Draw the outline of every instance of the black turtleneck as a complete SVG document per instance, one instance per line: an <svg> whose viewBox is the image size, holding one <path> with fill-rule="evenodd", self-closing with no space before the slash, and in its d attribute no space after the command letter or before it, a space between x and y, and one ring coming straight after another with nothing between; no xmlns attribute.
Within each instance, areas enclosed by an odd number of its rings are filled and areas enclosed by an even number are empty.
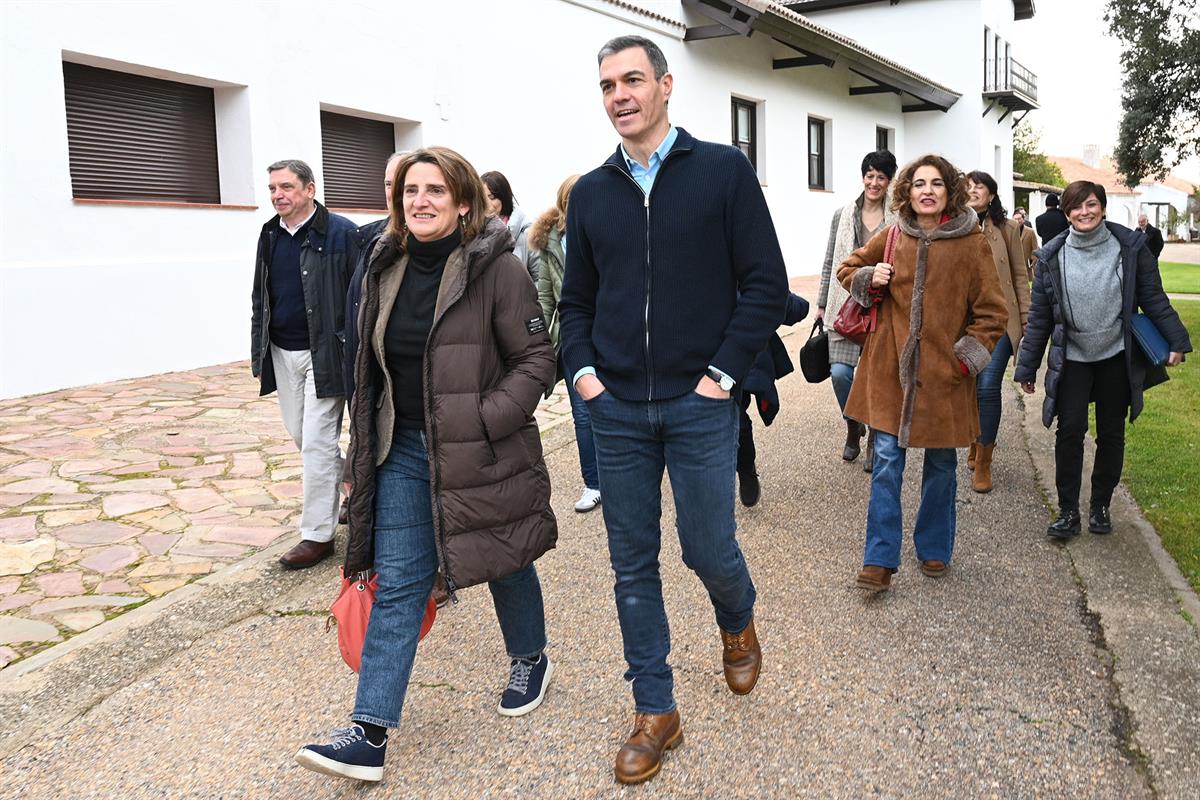
<svg viewBox="0 0 1200 800"><path fill-rule="evenodd" d="M423 363L425 348L431 330L440 283L448 257L461 243L461 232L456 228L448 237L428 242L420 242L410 235L406 244L409 259L398 295L389 318L384 339L386 365L393 384L393 401L397 429L424 429L423 376Z"/></svg>

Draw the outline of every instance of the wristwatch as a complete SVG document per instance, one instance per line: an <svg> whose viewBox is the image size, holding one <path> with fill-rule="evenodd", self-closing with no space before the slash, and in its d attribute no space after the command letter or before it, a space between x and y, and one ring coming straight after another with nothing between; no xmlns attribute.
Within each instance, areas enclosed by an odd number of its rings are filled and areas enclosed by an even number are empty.
<svg viewBox="0 0 1200 800"><path fill-rule="evenodd" d="M735 384L734 379L711 366L706 369L707 376L719 385L723 391L730 392Z"/></svg>

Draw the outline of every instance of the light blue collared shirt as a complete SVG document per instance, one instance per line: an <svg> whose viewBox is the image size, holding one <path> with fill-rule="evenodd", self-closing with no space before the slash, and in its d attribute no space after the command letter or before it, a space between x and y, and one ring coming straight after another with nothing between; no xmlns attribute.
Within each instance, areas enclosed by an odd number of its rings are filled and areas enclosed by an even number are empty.
<svg viewBox="0 0 1200 800"><path fill-rule="evenodd" d="M651 154L648 160L648 166L644 167L629 155L622 143L621 151L633 178L647 195L649 194L665 156L671 150L678 136L678 131L676 127L670 126L667 134L656 150Z"/></svg>

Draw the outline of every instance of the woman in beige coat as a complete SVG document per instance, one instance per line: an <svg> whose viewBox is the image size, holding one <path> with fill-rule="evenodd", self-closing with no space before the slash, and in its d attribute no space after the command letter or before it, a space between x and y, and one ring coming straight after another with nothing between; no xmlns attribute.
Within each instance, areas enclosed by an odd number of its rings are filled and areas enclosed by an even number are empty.
<svg viewBox="0 0 1200 800"><path fill-rule="evenodd" d="M837 279L864 309L878 301L878 326L866 339L845 414L867 424L876 434L864 560L856 585L873 593L886 590L899 567L903 518L900 499L907 448L924 448L921 500L912 536L923 574L940 578L949 566L955 537L956 448L968 446L980 433L974 377L989 364L991 350L1004 331L1006 311L990 252L974 213L967 207L966 178L941 156L926 155L907 165L896 177L893 193L899 231L891 263L883 262L889 229L882 231L841 263Z"/></svg>
<svg viewBox="0 0 1200 800"><path fill-rule="evenodd" d="M972 489L977 492L989 492L993 488L992 458L1002 412L1001 387L1008 362L1019 348L1030 305L1030 297L1020 222L1008 219L997 194L998 190L995 180L987 172L975 171L967 175L969 206L978 214L984 237L988 242L1007 309L1008 321L1006 332L995 345L989 365L978 375L976 386L980 420L980 436L971 445L968 457L968 467L973 470Z"/></svg>

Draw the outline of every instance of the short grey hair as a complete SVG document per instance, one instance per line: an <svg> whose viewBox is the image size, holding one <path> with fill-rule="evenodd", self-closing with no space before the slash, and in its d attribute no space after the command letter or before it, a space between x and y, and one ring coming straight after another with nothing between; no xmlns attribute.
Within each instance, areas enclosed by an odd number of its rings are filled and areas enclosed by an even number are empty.
<svg viewBox="0 0 1200 800"><path fill-rule="evenodd" d="M396 151L389 157L385 163L385 168L400 160L413 151L410 150L406 150L402 151Z"/></svg>
<svg viewBox="0 0 1200 800"><path fill-rule="evenodd" d="M644 37L633 35L627 35L614 38L607 42L599 51L597 57L598 65L602 63L605 58L630 48L639 47L644 50L654 70L655 80L661 80L668 71L668 65L665 56L659 47L652 41Z"/></svg>
<svg viewBox="0 0 1200 800"><path fill-rule="evenodd" d="M268 173L280 170L287 169L291 170L301 182L302 186L306 186L309 184L315 184L315 179L313 171L307 163L298 159L285 159L273 163L267 169Z"/></svg>

